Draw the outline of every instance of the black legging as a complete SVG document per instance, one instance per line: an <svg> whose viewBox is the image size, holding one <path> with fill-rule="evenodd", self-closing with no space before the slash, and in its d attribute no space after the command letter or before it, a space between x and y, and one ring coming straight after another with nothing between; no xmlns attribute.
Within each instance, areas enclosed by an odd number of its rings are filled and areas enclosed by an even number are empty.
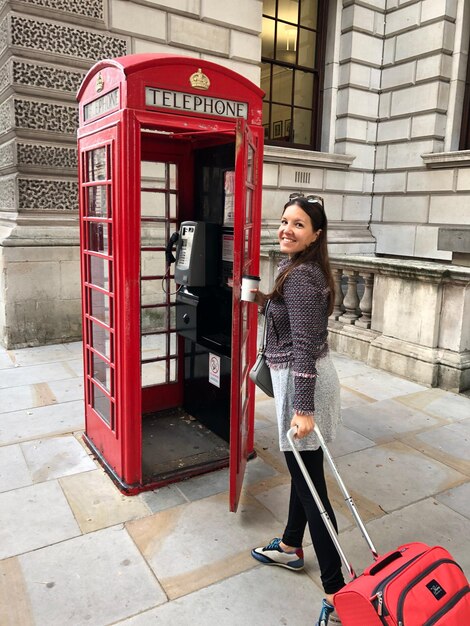
<svg viewBox="0 0 470 626"><path fill-rule="evenodd" d="M291 489L288 519L282 540L287 545L293 547L301 547L307 522L309 527L314 549L319 563L321 578L325 593L334 594L345 585L341 567L341 560L308 487L300 468L292 452L284 452L291 477ZM334 527L337 531L337 522L331 505L328 498L323 462L323 452L320 447L319 450L299 452L302 458L310 476Z"/></svg>

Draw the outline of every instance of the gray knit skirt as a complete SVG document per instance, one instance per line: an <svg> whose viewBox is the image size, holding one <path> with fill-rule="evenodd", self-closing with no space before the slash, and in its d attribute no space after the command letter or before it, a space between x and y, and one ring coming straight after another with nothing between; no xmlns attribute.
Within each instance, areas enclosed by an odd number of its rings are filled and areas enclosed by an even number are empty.
<svg viewBox="0 0 470 626"><path fill-rule="evenodd" d="M326 442L332 441L336 434L337 427L341 421L340 392L340 386L337 373L330 355L328 354L316 361L317 376L315 388L315 411L314 418L319 427ZM270 369L271 373L279 432L280 451L291 451L286 435L289 429L294 412L293 408L294 392L294 378L291 367L281 369ZM319 443L316 435L312 432L308 436L298 440L297 449L301 451L319 449Z"/></svg>

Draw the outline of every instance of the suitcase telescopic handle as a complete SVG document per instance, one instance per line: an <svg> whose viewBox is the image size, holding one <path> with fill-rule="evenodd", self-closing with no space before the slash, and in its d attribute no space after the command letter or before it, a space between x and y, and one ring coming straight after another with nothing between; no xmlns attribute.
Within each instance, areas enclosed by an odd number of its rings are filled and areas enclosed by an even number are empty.
<svg viewBox="0 0 470 626"><path fill-rule="evenodd" d="M355 572L352 566L348 560L339 542L338 535L321 500L299 452L296 447L295 442L296 428L291 428L287 433L287 438L307 484L311 492L326 527L342 561L347 569L351 578L356 578ZM317 436L334 477L338 484L343 494L345 500L362 535L372 553L374 560L377 560L379 555L372 541L356 508L355 504L346 487L339 473L335 463L317 424L315 424L314 431Z"/></svg>

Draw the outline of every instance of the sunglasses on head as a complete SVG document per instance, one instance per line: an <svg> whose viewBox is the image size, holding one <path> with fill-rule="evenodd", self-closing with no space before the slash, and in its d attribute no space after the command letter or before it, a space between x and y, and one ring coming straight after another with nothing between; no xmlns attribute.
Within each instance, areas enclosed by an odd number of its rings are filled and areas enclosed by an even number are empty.
<svg viewBox="0 0 470 626"><path fill-rule="evenodd" d="M303 193L299 192L294 192L289 195L289 201L294 200L298 198L302 198L306 200L306 201L310 203L314 203L319 204L324 210L324 201L322 197L315 195L309 195L305 196Z"/></svg>

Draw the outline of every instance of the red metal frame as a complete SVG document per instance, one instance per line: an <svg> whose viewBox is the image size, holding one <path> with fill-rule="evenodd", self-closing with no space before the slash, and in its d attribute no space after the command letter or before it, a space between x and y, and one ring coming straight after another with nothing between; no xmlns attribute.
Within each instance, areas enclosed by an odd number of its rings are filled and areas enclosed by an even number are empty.
<svg viewBox="0 0 470 626"><path fill-rule="evenodd" d="M193 159L193 149L225 143L231 136L235 142L235 217L234 232L232 360L230 435L230 509L236 511L247 457L253 451L254 425L254 388L248 377L249 365L255 360L257 307L240 302L240 281L243 273L259 273L259 261L263 129L261 123L262 91L245 78L211 62L170 55L132 55L127 57L99 62L89 71L80 89L79 167L81 234L82 305L84 329L86 431L85 438L121 488L129 494L156 486L142 483L142 413L179 405L182 395L182 358L178 359L178 381L142 389L141 378L140 238L141 228L140 203L141 199L140 160L175 163L185 176L177 183L179 207L176 222L194 218L191 210ZM207 96L247 103L247 119L234 119L197 112L185 112L152 107L145 104L145 88L150 87L197 95L201 89L189 86L188 77L200 69L211 78ZM93 253L87 250L88 231L100 234L107 226L89 226L90 222L108 224L111 242L112 292L109 298L112 311L112 326L109 330L103 322L91 320L88 266L90 255L105 259L103 252ZM86 214L88 186L85 169L87 152L108 145L112 176L104 183L110 191L112 214L109 220L90 218ZM114 347L110 362L98 357L99 368L94 372L102 378L110 371L113 377L111 400L114 407L114 423L110 426L103 420L92 401L92 368L91 323L98 325L113 339Z"/></svg>

